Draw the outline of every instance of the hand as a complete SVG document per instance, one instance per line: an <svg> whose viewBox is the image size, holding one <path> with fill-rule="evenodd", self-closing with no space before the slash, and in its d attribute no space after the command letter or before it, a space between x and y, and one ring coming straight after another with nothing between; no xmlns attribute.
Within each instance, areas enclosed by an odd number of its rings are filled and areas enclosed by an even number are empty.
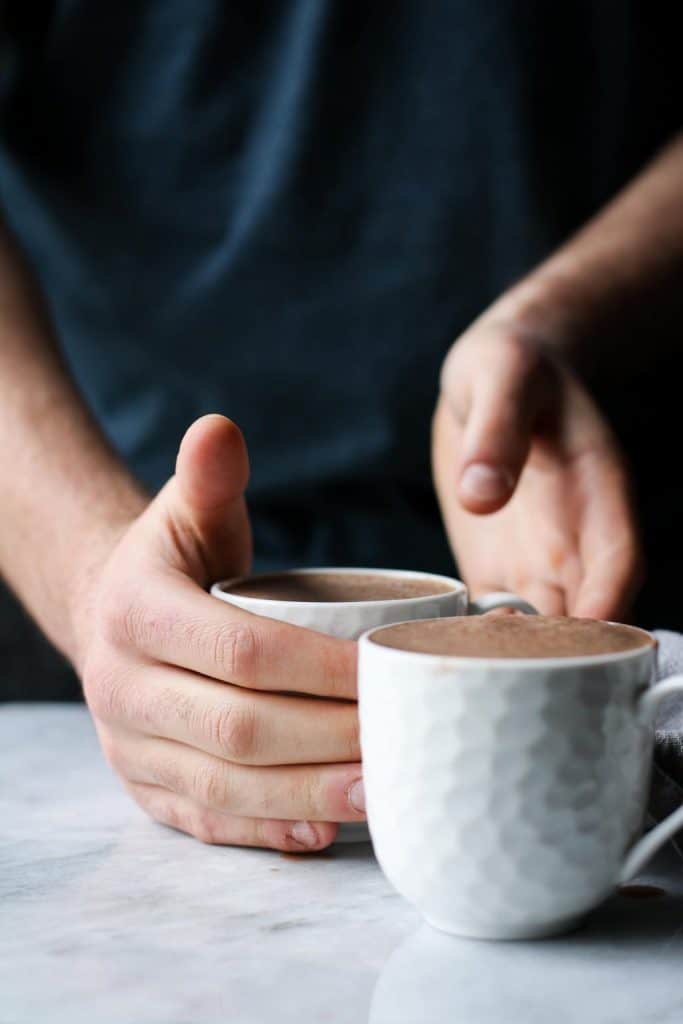
<svg viewBox="0 0 683 1024"><path fill-rule="evenodd" d="M532 337L503 323L483 317L454 345L444 365L441 395L434 418L433 461L436 487L450 540L461 572L475 597L488 590L508 590L518 593L546 614L618 619L625 616L640 579L640 552L623 461L610 429L579 380Z"/></svg>
<svg viewBox="0 0 683 1024"><path fill-rule="evenodd" d="M248 845L298 851L322 849L334 839L338 822L364 820L355 685L356 644L250 614L214 599L204 591L210 581L247 572L252 542L243 494L248 476L247 454L240 431L227 419L211 415L194 423L181 444L175 475L118 542L100 576L95 594L81 618L82 675L85 694L105 755L134 799L155 819L211 843Z"/></svg>

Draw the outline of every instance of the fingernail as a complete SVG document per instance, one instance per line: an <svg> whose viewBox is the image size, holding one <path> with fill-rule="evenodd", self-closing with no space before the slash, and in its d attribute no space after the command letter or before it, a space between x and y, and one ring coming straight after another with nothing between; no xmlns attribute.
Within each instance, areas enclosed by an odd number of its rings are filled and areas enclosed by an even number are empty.
<svg viewBox="0 0 683 1024"><path fill-rule="evenodd" d="M482 463L473 463L466 468L460 479L460 492L464 497L476 500L485 501L497 500L505 496L510 492L513 481L512 476L509 471L503 468L498 468Z"/></svg>
<svg viewBox="0 0 683 1024"><path fill-rule="evenodd" d="M359 813L365 813L365 797L363 780L359 779L350 786L347 792L347 797L352 808Z"/></svg>
<svg viewBox="0 0 683 1024"><path fill-rule="evenodd" d="M301 821L294 824L289 832L290 837L303 846L309 849L315 848L319 843L319 838L315 829L309 822Z"/></svg>

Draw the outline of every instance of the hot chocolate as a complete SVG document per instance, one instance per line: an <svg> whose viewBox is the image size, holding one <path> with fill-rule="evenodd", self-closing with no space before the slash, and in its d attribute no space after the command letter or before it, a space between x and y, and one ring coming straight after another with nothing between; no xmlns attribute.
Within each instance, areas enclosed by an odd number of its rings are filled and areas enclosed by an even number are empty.
<svg viewBox="0 0 683 1024"><path fill-rule="evenodd" d="M604 655L633 650L654 645L654 639L645 631L629 626L586 619L517 615L491 615L423 620L388 626L377 631L372 636L373 642L383 646L409 651L447 656L489 658L555 658Z"/></svg>
<svg viewBox="0 0 683 1024"><path fill-rule="evenodd" d="M319 571L308 573L276 573L252 577L228 587L226 592L237 596L278 601L319 603L399 600L447 593L453 590L453 586L438 579L376 573L344 572L340 573Z"/></svg>

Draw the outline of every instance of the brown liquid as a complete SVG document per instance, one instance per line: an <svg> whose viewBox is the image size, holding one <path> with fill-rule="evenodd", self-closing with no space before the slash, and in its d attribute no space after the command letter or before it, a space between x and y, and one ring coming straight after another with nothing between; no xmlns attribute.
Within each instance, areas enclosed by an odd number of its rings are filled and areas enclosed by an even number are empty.
<svg viewBox="0 0 683 1024"><path fill-rule="evenodd" d="M387 627L373 633L373 641L379 645L404 650L447 656L503 658L533 658L589 656L629 651L654 645L654 640L644 631L628 626L585 619L518 615L505 616L493 615L422 620Z"/></svg>
<svg viewBox="0 0 683 1024"><path fill-rule="evenodd" d="M438 580L385 575L378 573L335 573L315 572L299 574L272 574L254 577L229 587L229 593L247 597L284 601L316 602L320 603L393 600L435 595L450 592L454 587Z"/></svg>

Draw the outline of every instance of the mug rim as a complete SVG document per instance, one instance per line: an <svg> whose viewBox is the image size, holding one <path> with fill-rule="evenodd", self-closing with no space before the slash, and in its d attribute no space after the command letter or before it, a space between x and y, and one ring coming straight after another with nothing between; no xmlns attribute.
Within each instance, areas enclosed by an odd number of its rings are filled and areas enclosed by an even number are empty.
<svg viewBox="0 0 683 1024"><path fill-rule="evenodd" d="M591 655L560 656L533 658L498 657L437 654L432 652L412 651L383 645L373 640L373 633L418 620L407 619L402 622L398 622L371 627L358 637L359 648L380 649L390 657L415 659L418 663L427 664L441 663L451 668L491 668L498 671L506 671L512 668L547 670L549 669L597 666L655 655L658 648L658 641L650 632L640 627L632 626L627 627L642 634L649 642L635 649ZM418 621L422 622L443 621L443 617L434 617ZM627 625L607 620L598 620L610 625Z"/></svg>
<svg viewBox="0 0 683 1024"><path fill-rule="evenodd" d="M247 602L269 606L283 606L292 605L304 608L321 607L333 609L354 606L391 607L403 604L419 604L449 597L455 594L463 594L467 600L468 592L466 584L457 578L424 571L395 569L340 567L310 567L288 570L277 570L228 578L213 583L210 589L211 595L229 603L235 603L229 599L234 596L239 602ZM447 583L451 589L431 594L396 598L338 601L305 601L236 595L230 595L226 588L242 582L276 576L310 575L319 573L343 575L374 575L400 577L414 579L429 579ZM248 610L244 605L240 603L238 607Z"/></svg>

